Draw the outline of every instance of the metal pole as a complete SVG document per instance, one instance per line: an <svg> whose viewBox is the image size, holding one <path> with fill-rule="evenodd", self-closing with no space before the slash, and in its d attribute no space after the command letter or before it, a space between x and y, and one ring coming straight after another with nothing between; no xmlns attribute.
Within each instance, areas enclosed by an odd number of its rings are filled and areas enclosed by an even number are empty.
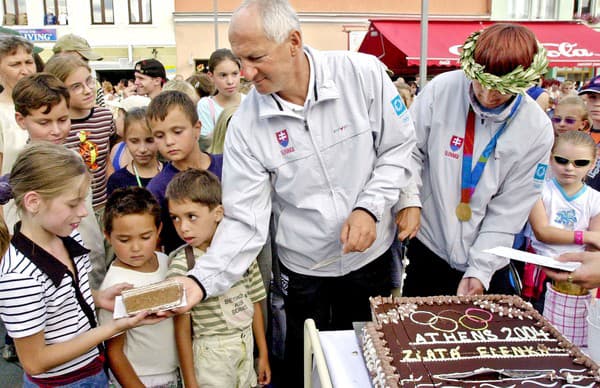
<svg viewBox="0 0 600 388"><path fill-rule="evenodd" d="M213 0L214 20L214 27L215 45L215 49L216 51L219 47L218 27L218 0Z"/></svg>
<svg viewBox="0 0 600 388"><path fill-rule="evenodd" d="M420 66L419 71L420 81L419 86L421 89L425 86L427 78L427 66L428 44L428 10L429 0L421 0L421 31L420 54Z"/></svg>

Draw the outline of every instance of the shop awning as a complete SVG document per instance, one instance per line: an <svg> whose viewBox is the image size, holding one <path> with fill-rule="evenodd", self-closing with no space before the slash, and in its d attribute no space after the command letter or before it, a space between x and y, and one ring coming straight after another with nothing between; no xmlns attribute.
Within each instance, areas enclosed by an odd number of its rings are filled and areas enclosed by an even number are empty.
<svg viewBox="0 0 600 388"><path fill-rule="evenodd" d="M521 24L531 29L547 50L551 66L568 67L600 67L600 33L584 25L573 22L522 22ZM371 20L371 25L358 51L378 56L394 73L403 73L412 68L415 73L420 62L420 21L396 20ZM428 38L428 67L458 67L459 48L470 33L484 28L494 23L489 21L436 21L429 21Z"/></svg>

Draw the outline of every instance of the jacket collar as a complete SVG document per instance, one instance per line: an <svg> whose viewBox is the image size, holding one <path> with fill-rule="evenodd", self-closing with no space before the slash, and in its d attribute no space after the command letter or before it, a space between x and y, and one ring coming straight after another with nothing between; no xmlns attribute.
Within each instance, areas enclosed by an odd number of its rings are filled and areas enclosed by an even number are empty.
<svg viewBox="0 0 600 388"><path fill-rule="evenodd" d="M310 70L314 75L313 80L313 84L309 86L307 98L309 106L327 100L340 98L339 90L332 76L323 54L319 51L304 45L304 52L309 58ZM265 118L270 116L283 115L297 117L297 115L287 109L275 98L274 94L262 95L254 90L251 92L256 94L258 99L258 114L260 118Z"/></svg>
<svg viewBox="0 0 600 388"><path fill-rule="evenodd" d="M66 266L56 258L20 232L21 223L20 222L15 225L15 233L11 240L11 244L24 255L43 272L48 276L57 288L68 271ZM74 263L74 258L91 252L82 246L75 240L69 236L67 237L60 237L66 249L73 264L73 268L77 273L77 269ZM79 278L76 272L74 277Z"/></svg>
<svg viewBox="0 0 600 388"><path fill-rule="evenodd" d="M476 98L473 91L472 82L468 82L469 94L468 92L470 104L477 116L481 118L486 120L490 120L493 122L503 122L507 120L510 114L510 112L517 99L513 98L500 112L491 112L483 109L481 105ZM518 112L514 113L517 114Z"/></svg>

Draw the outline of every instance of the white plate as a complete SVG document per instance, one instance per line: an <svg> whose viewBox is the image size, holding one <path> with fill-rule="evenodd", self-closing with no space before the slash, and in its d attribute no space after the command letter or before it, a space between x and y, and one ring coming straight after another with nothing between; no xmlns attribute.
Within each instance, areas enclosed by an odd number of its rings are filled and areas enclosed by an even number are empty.
<svg viewBox="0 0 600 388"><path fill-rule="evenodd" d="M495 248L484 250L484 253L494 254L503 257L547 267L570 272L578 268L582 264L579 262L564 262L558 261L552 258L506 247L495 247Z"/></svg>

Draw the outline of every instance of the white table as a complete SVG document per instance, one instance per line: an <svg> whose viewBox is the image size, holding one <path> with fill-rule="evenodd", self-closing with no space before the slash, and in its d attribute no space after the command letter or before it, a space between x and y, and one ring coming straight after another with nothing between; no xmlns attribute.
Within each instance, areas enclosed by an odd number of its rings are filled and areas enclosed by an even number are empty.
<svg viewBox="0 0 600 388"><path fill-rule="evenodd" d="M371 387L370 379L363 359L362 352L359 347L355 331L351 330L343 331L328 331L316 332L319 344L315 344L313 340L311 353L314 353L314 359L311 379L312 387L318 387L331 386L335 388L355 387L360 388L364 387L367 388ZM321 384L322 377L325 377L325 383ZM320 356L324 356L325 366Z"/></svg>

